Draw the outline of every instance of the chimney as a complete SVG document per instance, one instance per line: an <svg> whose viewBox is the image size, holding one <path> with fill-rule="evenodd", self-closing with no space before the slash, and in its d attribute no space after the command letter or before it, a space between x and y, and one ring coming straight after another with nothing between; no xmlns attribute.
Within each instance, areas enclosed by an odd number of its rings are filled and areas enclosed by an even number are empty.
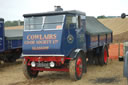
<svg viewBox="0 0 128 85"><path fill-rule="evenodd" d="M55 10L56 11L62 11L64 10L60 7L62 6L54 6Z"/></svg>

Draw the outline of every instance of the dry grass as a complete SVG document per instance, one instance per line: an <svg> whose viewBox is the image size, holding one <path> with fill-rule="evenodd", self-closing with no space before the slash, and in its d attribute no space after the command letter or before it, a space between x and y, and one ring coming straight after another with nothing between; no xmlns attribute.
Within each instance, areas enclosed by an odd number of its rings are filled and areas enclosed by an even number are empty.
<svg viewBox="0 0 128 85"><path fill-rule="evenodd" d="M118 18L109 18L107 19L99 19L99 21L107 27L109 28L113 31L114 35L120 34L125 32L128 31L128 18L124 19Z"/></svg>
<svg viewBox="0 0 128 85"><path fill-rule="evenodd" d="M106 19L99 19L100 22L113 31L113 42L116 43L120 43L128 41L128 18L123 19L119 18L108 18Z"/></svg>
<svg viewBox="0 0 128 85"><path fill-rule="evenodd" d="M24 29L24 26L13 26L11 27L5 27L6 30L12 30L15 29L13 30L18 29Z"/></svg>
<svg viewBox="0 0 128 85"><path fill-rule="evenodd" d="M5 63L5 67L3 64L0 68L0 84L3 85L126 85L126 78L123 77L123 62L120 62L116 60L112 60L114 61L109 61L108 65L103 66L89 65L87 67L88 71L87 73L83 75L82 79L78 81L72 81L70 78L68 73L62 72L40 72L38 77L29 81L24 77L22 70L21 61L18 61L18 62L8 66Z"/></svg>
<svg viewBox="0 0 128 85"><path fill-rule="evenodd" d="M114 37L113 42L116 43L120 43L127 42L128 40L128 31L127 31L125 32L124 32L120 34L114 35Z"/></svg>

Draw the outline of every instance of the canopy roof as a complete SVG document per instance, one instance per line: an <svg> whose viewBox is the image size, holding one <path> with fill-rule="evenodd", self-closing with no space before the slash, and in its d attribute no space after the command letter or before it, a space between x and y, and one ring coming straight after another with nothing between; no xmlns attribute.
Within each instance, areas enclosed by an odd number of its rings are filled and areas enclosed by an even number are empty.
<svg viewBox="0 0 128 85"><path fill-rule="evenodd" d="M86 19L86 32L89 34L93 35L97 35L101 34L99 35L105 34L112 33L112 29L111 31L110 29L106 27L95 18L93 17L87 16Z"/></svg>

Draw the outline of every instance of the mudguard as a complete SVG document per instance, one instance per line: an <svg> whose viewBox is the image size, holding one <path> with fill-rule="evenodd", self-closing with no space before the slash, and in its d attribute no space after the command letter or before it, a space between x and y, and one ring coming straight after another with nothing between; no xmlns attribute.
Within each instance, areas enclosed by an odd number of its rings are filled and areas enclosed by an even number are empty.
<svg viewBox="0 0 128 85"><path fill-rule="evenodd" d="M84 70L83 68L83 73L86 73L87 71L87 66L85 53L82 49L76 49L73 51L72 52L69 57L73 59L74 61L77 57L77 56L79 53L83 56L82 59L84 63L83 62Z"/></svg>
<svg viewBox="0 0 128 85"><path fill-rule="evenodd" d="M77 56L79 52L85 53L84 52L82 49L75 49L74 52L73 50L69 56L71 58L76 59Z"/></svg>

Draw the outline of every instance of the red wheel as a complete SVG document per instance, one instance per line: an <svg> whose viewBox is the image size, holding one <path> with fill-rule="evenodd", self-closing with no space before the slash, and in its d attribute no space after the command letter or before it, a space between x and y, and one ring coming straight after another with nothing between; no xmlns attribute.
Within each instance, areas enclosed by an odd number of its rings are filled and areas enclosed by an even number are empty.
<svg viewBox="0 0 128 85"><path fill-rule="evenodd" d="M79 53L76 58L75 60L71 60L69 63L69 73L72 80L80 80L82 76L83 72L83 70L84 66L81 54Z"/></svg>
<svg viewBox="0 0 128 85"><path fill-rule="evenodd" d="M107 54L107 50L105 48L104 51L104 63L107 64L108 58Z"/></svg>
<svg viewBox="0 0 128 85"><path fill-rule="evenodd" d="M77 62L76 63L76 72L78 77L80 77L81 76L83 67L82 66L82 59L79 55Z"/></svg>
<svg viewBox="0 0 128 85"><path fill-rule="evenodd" d="M106 65L108 61L108 57L107 53L108 55L107 51L108 53L107 49L108 51L107 47L104 47L104 49L102 49L101 54L98 58L99 63L102 67L105 63Z"/></svg>

